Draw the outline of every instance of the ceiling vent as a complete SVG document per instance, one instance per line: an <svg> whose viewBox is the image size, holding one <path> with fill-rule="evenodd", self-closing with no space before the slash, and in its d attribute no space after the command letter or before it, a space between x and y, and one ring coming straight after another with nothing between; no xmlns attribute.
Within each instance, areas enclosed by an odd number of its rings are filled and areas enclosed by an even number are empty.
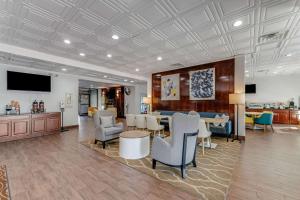
<svg viewBox="0 0 300 200"><path fill-rule="evenodd" d="M283 31L281 32L276 32L270 33L263 35L258 38L258 43L261 44L265 44L273 42L279 42L279 43L284 39L285 39L288 33L288 31Z"/></svg>

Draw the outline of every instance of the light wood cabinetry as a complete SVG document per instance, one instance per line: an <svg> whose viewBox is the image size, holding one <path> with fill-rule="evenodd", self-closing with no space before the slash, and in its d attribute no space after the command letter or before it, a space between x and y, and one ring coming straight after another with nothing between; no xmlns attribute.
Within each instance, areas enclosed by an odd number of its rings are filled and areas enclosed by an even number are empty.
<svg viewBox="0 0 300 200"><path fill-rule="evenodd" d="M4 119L1 119L0 122L0 140L3 139L7 138L11 136L11 121L8 121Z"/></svg>
<svg viewBox="0 0 300 200"><path fill-rule="evenodd" d="M59 131L60 127L60 113L59 116L56 114L52 114L47 117L46 128L48 134L50 134L56 131Z"/></svg>
<svg viewBox="0 0 300 200"><path fill-rule="evenodd" d="M2 142L21 139L39 136L56 133L60 131L61 116L59 112L55 113L49 113L35 114L9 115L4 115L0 116L0 142Z"/></svg>

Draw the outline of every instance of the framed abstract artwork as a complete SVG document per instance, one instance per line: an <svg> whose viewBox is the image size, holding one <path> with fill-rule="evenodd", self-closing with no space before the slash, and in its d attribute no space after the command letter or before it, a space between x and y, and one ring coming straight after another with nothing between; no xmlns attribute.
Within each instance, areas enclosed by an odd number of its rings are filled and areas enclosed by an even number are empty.
<svg viewBox="0 0 300 200"><path fill-rule="evenodd" d="M161 79L161 100L180 100L180 75L178 74L171 74L173 75L162 76Z"/></svg>
<svg viewBox="0 0 300 200"><path fill-rule="evenodd" d="M215 100L215 68L209 68L207 69L200 70L194 71L189 71L190 81L189 87L190 91L190 100Z"/></svg>

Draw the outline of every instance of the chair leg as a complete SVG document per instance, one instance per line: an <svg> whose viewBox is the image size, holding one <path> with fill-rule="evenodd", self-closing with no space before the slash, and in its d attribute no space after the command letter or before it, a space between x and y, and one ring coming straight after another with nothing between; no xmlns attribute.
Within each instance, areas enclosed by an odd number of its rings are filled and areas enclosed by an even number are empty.
<svg viewBox="0 0 300 200"><path fill-rule="evenodd" d="M274 133L274 129L272 124L271 123L271 128L273 133Z"/></svg>
<svg viewBox="0 0 300 200"><path fill-rule="evenodd" d="M105 141L102 142L103 148L104 150L105 148Z"/></svg>
<svg viewBox="0 0 300 200"><path fill-rule="evenodd" d="M94 144L97 144L97 141L96 138Z"/></svg>
<svg viewBox="0 0 300 200"><path fill-rule="evenodd" d="M197 166L196 162L195 157L192 162L193 163L193 167L197 167Z"/></svg>
<svg viewBox="0 0 300 200"><path fill-rule="evenodd" d="M202 139L202 155L204 155L205 144L204 139L203 137Z"/></svg>
<svg viewBox="0 0 300 200"><path fill-rule="evenodd" d="M264 125L264 132L266 132L266 125Z"/></svg>
<svg viewBox="0 0 300 200"><path fill-rule="evenodd" d="M181 173L182 179L184 179L185 171L185 165L181 165Z"/></svg>
<svg viewBox="0 0 300 200"><path fill-rule="evenodd" d="M211 144L212 142L211 141L211 137L209 137L209 138L210 150L212 148Z"/></svg>
<svg viewBox="0 0 300 200"><path fill-rule="evenodd" d="M156 167L156 160L154 159L152 159L152 169L155 169Z"/></svg>

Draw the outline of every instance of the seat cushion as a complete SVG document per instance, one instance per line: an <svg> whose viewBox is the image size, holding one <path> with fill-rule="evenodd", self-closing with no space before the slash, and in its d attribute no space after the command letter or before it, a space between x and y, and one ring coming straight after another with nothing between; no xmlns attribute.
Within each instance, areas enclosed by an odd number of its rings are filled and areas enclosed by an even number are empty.
<svg viewBox="0 0 300 200"><path fill-rule="evenodd" d="M105 128L105 135L111 135L115 134L120 133L123 131L122 128L123 127L107 127L109 128Z"/></svg>

